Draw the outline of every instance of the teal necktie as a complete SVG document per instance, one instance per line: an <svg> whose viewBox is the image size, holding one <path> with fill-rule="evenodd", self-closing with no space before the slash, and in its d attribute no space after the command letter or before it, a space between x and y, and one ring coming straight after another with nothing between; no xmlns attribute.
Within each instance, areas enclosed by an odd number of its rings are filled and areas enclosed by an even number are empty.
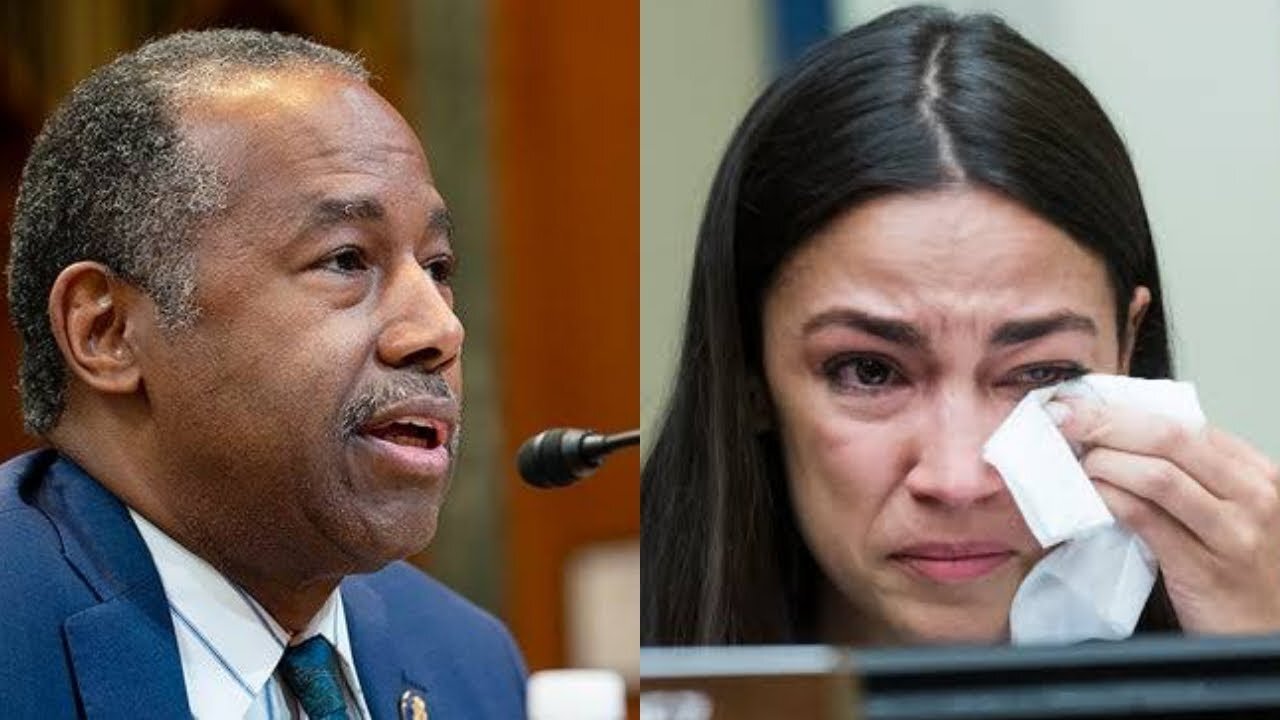
<svg viewBox="0 0 1280 720"><path fill-rule="evenodd" d="M347 720L347 708L343 692L343 682L334 648L321 636L317 635L296 646L288 647L279 666L279 670L285 682L297 699L310 720Z"/></svg>

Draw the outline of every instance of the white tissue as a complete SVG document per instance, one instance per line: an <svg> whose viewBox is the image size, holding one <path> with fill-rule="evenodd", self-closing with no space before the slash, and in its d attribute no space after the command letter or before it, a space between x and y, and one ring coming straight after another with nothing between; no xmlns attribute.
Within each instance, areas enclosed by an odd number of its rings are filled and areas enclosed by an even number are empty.
<svg viewBox="0 0 1280 720"><path fill-rule="evenodd" d="M1078 462L1075 455L1044 406L1059 388L1047 388L1029 393L984 445L983 459L997 468L1033 534L1042 547L1048 547L1096 528L1112 524L1114 519Z"/></svg>
<svg viewBox="0 0 1280 720"><path fill-rule="evenodd" d="M1121 639L1131 635L1156 578L1156 560L1142 540L1116 523L1043 405L1056 396L1088 396L1106 404L1124 405L1162 415L1197 429L1205 423L1193 385L1167 380L1149 380L1103 375L1090 375L1056 387L1034 391L1025 397L985 444L982 457L999 471L1033 534L1043 547L1060 544L1037 563L1019 587L1010 610L1011 641L1015 643L1067 643L1090 639Z"/></svg>

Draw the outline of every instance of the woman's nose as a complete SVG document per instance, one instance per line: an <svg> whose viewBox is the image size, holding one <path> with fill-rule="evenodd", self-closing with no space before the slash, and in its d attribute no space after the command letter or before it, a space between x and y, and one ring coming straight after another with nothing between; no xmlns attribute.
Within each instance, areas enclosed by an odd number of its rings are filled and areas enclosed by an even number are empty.
<svg viewBox="0 0 1280 720"><path fill-rule="evenodd" d="M962 402L953 401L937 409L919 429L917 456L905 479L906 487L917 499L950 507L964 507L979 504L1004 492L1005 486L997 471L982 459L982 446L998 425L1003 415L974 401Z"/></svg>

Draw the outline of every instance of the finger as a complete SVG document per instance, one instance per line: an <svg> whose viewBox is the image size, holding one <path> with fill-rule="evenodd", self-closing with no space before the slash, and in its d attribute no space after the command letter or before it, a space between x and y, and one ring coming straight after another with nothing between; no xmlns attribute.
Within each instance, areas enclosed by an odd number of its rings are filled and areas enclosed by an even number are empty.
<svg viewBox="0 0 1280 720"><path fill-rule="evenodd" d="M1207 427L1205 436L1210 445L1251 465L1262 475L1276 475L1276 464L1268 457L1244 440L1216 427Z"/></svg>
<svg viewBox="0 0 1280 720"><path fill-rule="evenodd" d="M1248 465L1254 472L1248 476L1254 480L1238 497L1238 501L1251 516L1269 527L1273 527L1280 519L1280 470L1274 462L1243 440L1217 428L1210 428L1205 436L1209 444L1220 452L1238 458L1240 462Z"/></svg>
<svg viewBox="0 0 1280 720"><path fill-rule="evenodd" d="M1185 562L1198 563L1209 553L1206 546L1182 523L1154 503L1101 479L1094 484L1103 500L1120 525L1138 535L1149 547L1161 565L1169 569L1168 564Z"/></svg>
<svg viewBox="0 0 1280 720"><path fill-rule="evenodd" d="M1211 548L1223 548L1232 539L1231 514L1225 502L1216 497L1176 465L1162 458L1151 457L1098 446L1086 453L1080 461L1085 471L1091 479L1101 480L1154 504L1180 523L1202 542Z"/></svg>
<svg viewBox="0 0 1280 720"><path fill-rule="evenodd" d="M1250 497L1250 483L1259 482L1250 464L1211 446L1203 429L1192 429L1168 417L1120 405L1109 405L1079 398L1059 398L1055 403L1063 403L1068 410L1058 425L1066 438L1088 445L1105 447L1169 460L1220 498Z"/></svg>

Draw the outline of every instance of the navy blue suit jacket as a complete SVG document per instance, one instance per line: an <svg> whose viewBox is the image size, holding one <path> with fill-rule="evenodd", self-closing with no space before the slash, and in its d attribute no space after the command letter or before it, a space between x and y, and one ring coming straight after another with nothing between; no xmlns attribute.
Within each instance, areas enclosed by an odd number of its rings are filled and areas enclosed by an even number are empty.
<svg viewBox="0 0 1280 720"><path fill-rule="evenodd" d="M164 590L147 548L122 503L77 466L50 449L22 455L0 466L0 716L8 718L173 718L189 716L179 655ZM348 577L341 586L355 662L365 698L374 720L399 719L400 697L412 690L425 699L431 719L524 719L524 665L509 635L498 621L407 564L398 562L374 574Z"/></svg>

